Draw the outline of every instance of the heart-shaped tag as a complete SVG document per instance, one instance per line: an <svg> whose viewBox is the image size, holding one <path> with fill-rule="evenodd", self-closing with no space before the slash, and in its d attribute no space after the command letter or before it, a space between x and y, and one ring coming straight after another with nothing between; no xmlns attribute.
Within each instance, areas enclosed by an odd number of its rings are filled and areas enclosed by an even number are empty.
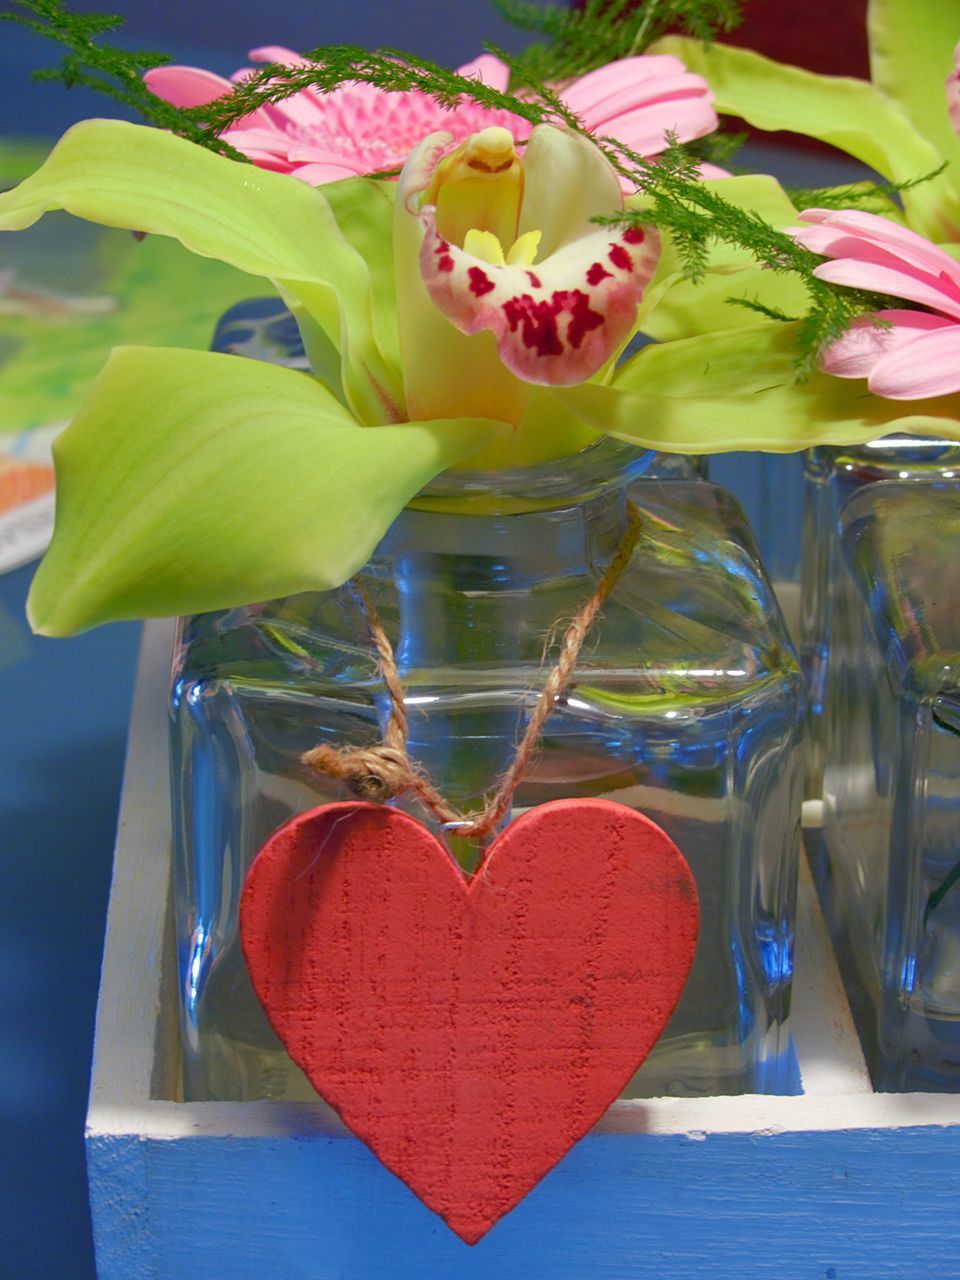
<svg viewBox="0 0 960 1280"><path fill-rule="evenodd" d="M474 1243L524 1196L592 1126L649 1054L679 998L694 955L698 923L697 894L689 867L665 831L631 809L599 799L572 799L549 803L524 813L494 842L477 872L469 880L437 839L414 819L394 809L363 803L328 804L292 820L269 840L250 869L242 895L240 922L243 949L254 988L281 1040L320 1094L377 1156L466 1242Z"/></svg>

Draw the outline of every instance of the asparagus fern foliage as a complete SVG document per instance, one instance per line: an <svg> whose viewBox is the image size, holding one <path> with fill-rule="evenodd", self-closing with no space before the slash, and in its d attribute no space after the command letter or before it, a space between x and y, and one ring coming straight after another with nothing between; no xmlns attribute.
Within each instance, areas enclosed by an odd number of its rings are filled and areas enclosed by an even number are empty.
<svg viewBox="0 0 960 1280"><path fill-rule="evenodd" d="M269 64L238 83L232 92L200 107L178 109L154 96L142 81L143 71L170 61L162 52L120 49L103 40L123 24L117 16L74 13L60 0L15 0L14 10L0 13L0 19L18 22L70 49L57 67L37 73L39 77L92 87L139 111L151 123L240 161L247 159L222 140L221 132L257 108L292 97L305 88L326 94L348 81L362 81L387 91L420 91L449 108L466 98L487 107L507 109L531 123L560 123L584 133L582 122L565 105L552 83L614 59L639 52L666 30L681 27L700 38L734 26L740 17L740 0L587 0L581 10L517 0L492 0L502 15L517 25L542 34L548 39L517 58L490 46L511 68L511 88L506 93L409 53L388 49L373 52L351 45L324 46L305 52L306 63L293 66ZM876 296L830 286L812 275L820 259L752 213L734 206L697 177L698 154L674 142L654 161L640 156L614 138L591 136L617 169L646 196L642 210L628 210L620 221L654 223L673 237L687 275L695 280L704 275L711 243L723 242L742 248L771 271L799 275L808 290L811 305L801 330L800 367L809 370L821 346L839 335L856 316L883 303ZM815 193L821 205L828 199L823 192Z"/></svg>

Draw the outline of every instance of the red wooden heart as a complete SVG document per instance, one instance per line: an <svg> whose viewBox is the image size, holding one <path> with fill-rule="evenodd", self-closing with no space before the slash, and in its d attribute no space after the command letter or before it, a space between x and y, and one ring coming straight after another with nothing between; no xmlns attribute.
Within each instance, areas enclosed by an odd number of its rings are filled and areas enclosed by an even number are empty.
<svg viewBox="0 0 960 1280"><path fill-rule="evenodd" d="M466 1242L474 1243L524 1196L598 1119L651 1050L680 996L695 950L699 914L693 878L679 850L656 824L624 806L594 798L551 802L520 815L495 842L469 881L436 837L398 810L362 803L329 804L295 819L272 836L251 867L242 895L240 921L243 950L254 987L281 1041L315 1087L356 1135Z"/></svg>

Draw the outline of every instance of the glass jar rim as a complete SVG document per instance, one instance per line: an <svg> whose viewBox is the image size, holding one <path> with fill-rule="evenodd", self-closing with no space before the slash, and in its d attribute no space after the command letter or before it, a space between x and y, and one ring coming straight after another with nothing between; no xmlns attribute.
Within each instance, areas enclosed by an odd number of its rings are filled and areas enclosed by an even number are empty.
<svg viewBox="0 0 960 1280"><path fill-rule="evenodd" d="M583 500L614 483L619 486L631 482L650 470L657 452L605 435L578 452L533 465L507 469L473 470L460 469L445 471L425 486L417 496L423 499L468 499L472 497L493 496L529 500L560 499Z"/></svg>

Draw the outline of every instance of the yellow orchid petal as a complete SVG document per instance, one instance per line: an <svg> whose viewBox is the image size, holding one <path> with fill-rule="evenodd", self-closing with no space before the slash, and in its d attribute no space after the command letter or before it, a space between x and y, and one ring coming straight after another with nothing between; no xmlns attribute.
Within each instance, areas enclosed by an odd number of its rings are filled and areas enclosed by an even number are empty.
<svg viewBox="0 0 960 1280"><path fill-rule="evenodd" d="M505 261L508 265L529 266L534 265L542 237L542 232L538 230L531 230L518 237L507 253ZM469 247L465 242L464 249L469 252Z"/></svg>
<svg viewBox="0 0 960 1280"><path fill-rule="evenodd" d="M435 205L437 221L443 235L462 246L470 229L491 232L503 244L512 244L515 239L524 184L523 170L510 132L502 127L491 127L471 136L454 151L439 162L421 201L422 206Z"/></svg>
<svg viewBox="0 0 960 1280"><path fill-rule="evenodd" d="M500 241L492 232L471 228L465 236L463 247L466 252L477 258L494 265L502 265L511 258L505 258L503 248Z"/></svg>

